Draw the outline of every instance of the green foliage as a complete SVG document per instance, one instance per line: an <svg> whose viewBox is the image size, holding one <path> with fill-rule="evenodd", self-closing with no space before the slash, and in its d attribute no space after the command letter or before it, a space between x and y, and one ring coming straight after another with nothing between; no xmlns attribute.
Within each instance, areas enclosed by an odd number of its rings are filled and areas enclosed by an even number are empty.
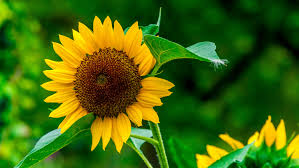
<svg viewBox="0 0 299 168"><path fill-rule="evenodd" d="M145 137L150 138L153 136L152 133L152 131L148 129L134 128L132 128L131 133L132 134ZM130 137L131 140L135 147L142 152L141 149L141 147L144 143L145 142L147 141L139 139L132 137Z"/></svg>
<svg viewBox="0 0 299 168"><path fill-rule="evenodd" d="M59 150L73 141L81 137L83 137L90 133L90 129L86 127L91 125L90 124L93 118L93 114L88 114L88 115L82 118L78 121L65 132L66 133L61 134L59 129L54 130L41 137L32 150L25 156L23 160L19 162L20 163L14 167L16 168L24 168L29 167L43 160L55 152Z"/></svg>
<svg viewBox="0 0 299 168"><path fill-rule="evenodd" d="M187 48L163 38L154 36L152 35L145 35L144 37L144 41L149 48L151 52L157 60L156 67L160 67L164 64L170 61L178 59L194 59L202 61L209 62L213 63L217 65L220 64L224 64L224 61L220 59L215 51L216 47L214 43L210 42L205 42L197 43Z"/></svg>
<svg viewBox="0 0 299 168"><path fill-rule="evenodd" d="M168 145L170 153L169 157L174 160L177 167L180 168L192 168L196 167L196 163L195 154L190 148L191 147L187 145L182 142L176 138L170 138L168 141Z"/></svg>
<svg viewBox="0 0 299 168"><path fill-rule="evenodd" d="M230 153L222 158L211 165L210 164L209 168L226 168L231 166L232 164L237 163L243 162L243 161L246 157L248 153L250 148L252 147L253 143L251 143L242 148Z"/></svg>

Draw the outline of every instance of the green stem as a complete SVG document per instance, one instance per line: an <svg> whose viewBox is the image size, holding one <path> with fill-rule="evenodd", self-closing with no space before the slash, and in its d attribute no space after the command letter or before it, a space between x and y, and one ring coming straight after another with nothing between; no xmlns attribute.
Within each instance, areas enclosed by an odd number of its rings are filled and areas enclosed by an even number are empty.
<svg viewBox="0 0 299 168"><path fill-rule="evenodd" d="M140 139L152 144L152 145L157 146L158 145L158 141L152 138L150 138L138 135L133 134L129 135L134 138Z"/></svg>
<svg viewBox="0 0 299 168"><path fill-rule="evenodd" d="M148 160L141 151L136 148L134 144L130 141L126 141L128 142L126 144L134 150L141 158L144 162L148 168L153 168L149 161Z"/></svg>
<svg viewBox="0 0 299 168"><path fill-rule="evenodd" d="M167 157L165 149L163 142L162 137L160 130L159 125L151 122L149 122L150 129L151 129L153 134L153 138L157 140L158 141L158 145L156 147L156 151L158 155L159 160L161 168L169 168Z"/></svg>

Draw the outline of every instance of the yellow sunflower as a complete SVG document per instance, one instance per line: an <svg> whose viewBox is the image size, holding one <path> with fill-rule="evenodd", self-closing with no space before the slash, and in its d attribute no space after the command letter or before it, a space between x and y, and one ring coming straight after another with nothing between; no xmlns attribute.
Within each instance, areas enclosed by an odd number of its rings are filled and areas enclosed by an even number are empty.
<svg viewBox="0 0 299 168"><path fill-rule="evenodd" d="M281 120L276 130L271 120L271 115L266 122L259 133L258 131L253 134L248 140L248 144L254 142L254 147L259 147L264 144L268 147L272 147L275 142L275 150L277 151L286 149L287 157L291 157L291 159L299 159L299 134L287 145L287 141L284 121ZM225 150L211 145L207 145L206 148L208 155L196 154L197 164L198 168L206 168L229 153ZM234 139L227 134L220 134L219 137L224 141L231 146L233 150L239 149L244 147L243 143L239 141Z"/></svg>
<svg viewBox="0 0 299 168"><path fill-rule="evenodd" d="M95 149L101 138L104 151L111 138L114 141L117 151L120 152L124 142L128 140L131 130L131 121L138 126L142 126L142 120L147 120L155 123L159 123L159 118L153 107L162 105L160 98L168 96L172 93L168 90L175 86L170 81L155 77L145 77L155 65L156 61L150 52L148 48L142 41L143 36L141 30L138 26L138 22L134 23L125 34L120 24L116 20L112 28L112 23L109 17L104 20L103 25L99 18L95 17L93 24L93 33L88 27L79 22L79 31L73 30L73 39L60 35L59 36L61 44L53 42L54 51L61 57L62 61L45 60L46 64L54 70L45 70L44 74L53 81L48 82L41 85L44 89L57 92L43 100L48 103L62 103L59 107L50 113L50 117L55 118L65 117L59 127L62 133L66 131L76 121L89 113L93 113L96 117L91 126L92 140L91 150Z"/></svg>

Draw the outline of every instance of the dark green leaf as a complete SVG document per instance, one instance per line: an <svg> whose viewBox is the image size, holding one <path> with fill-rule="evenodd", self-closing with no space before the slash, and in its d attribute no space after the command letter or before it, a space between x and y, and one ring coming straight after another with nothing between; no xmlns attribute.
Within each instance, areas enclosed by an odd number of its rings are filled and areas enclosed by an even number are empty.
<svg viewBox="0 0 299 168"><path fill-rule="evenodd" d="M196 59L201 61L210 62L214 64L216 66L220 65L224 65L226 61L219 58L216 52L216 47L214 43L210 42L203 42L197 43L187 48L163 38L154 36L152 35L147 35L143 37L146 44L149 48L152 54L153 54L157 61L157 65L155 66L161 66L166 63L173 60L180 59Z"/></svg>
<svg viewBox="0 0 299 168"><path fill-rule="evenodd" d="M186 146L181 142L177 139L174 138L170 138L168 142L168 144L170 152L171 155L178 168L194 168L196 167L196 163L195 154L191 149Z"/></svg>
<svg viewBox="0 0 299 168"><path fill-rule="evenodd" d="M298 168L299 166L299 159L291 159L290 163L289 168Z"/></svg>
<svg viewBox="0 0 299 168"><path fill-rule="evenodd" d="M148 129L134 128L132 128L131 134L140 135L138 136L148 137L148 138L152 137L152 131ZM143 140L131 137L132 142L140 151L140 149L142 145L145 141Z"/></svg>
<svg viewBox="0 0 299 168"><path fill-rule="evenodd" d="M74 140L78 138L82 137L90 133L90 129L86 127L89 126L93 118L93 114L89 114L78 121L65 132L66 133L61 134L59 129L54 130L41 137L34 147L15 167L16 168L26 168L31 166L46 158L55 152L59 150L70 143Z"/></svg>
<svg viewBox="0 0 299 168"><path fill-rule="evenodd" d="M242 162L246 156L250 148L253 144L252 142L251 144L247 145L241 149L235 150L237 151L232 152L227 155L223 157L219 160L212 164L209 168L226 168L230 166L232 164L238 162Z"/></svg>

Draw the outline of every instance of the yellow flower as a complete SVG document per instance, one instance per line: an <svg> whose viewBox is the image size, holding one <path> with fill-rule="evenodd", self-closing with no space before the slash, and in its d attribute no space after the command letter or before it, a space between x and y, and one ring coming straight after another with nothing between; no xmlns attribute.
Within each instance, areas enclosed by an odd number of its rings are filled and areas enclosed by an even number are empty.
<svg viewBox="0 0 299 168"><path fill-rule="evenodd" d="M92 140L91 150L95 149L101 138L104 151L111 138L114 141L117 151L120 152L124 142L128 140L131 130L131 121L138 126L142 126L142 120L148 120L159 124L159 118L153 107L162 105L160 98L168 96L173 92L167 91L174 86L171 82L157 77L145 77L155 65L156 61L145 44L142 43L142 32L136 21L125 34L120 24L116 20L112 28L112 22L108 16L103 23L96 16L93 23L93 32L83 24L79 22L79 32L73 29L73 36L74 40L61 35L59 37L61 44L53 42L54 51L61 57L62 61L58 62L46 59L46 64L54 70L44 70L44 74L53 81L48 82L41 85L44 89L57 92L43 100L48 103L62 103L59 107L51 112L50 117L55 118L65 117L59 127L62 133L66 131L76 121L89 113L93 113L96 117L91 126Z"/></svg>
<svg viewBox="0 0 299 168"><path fill-rule="evenodd" d="M255 147L259 147L264 143L265 143L267 147L271 147L275 142L275 146L276 150L281 150L286 147L287 153L287 157L291 157L293 159L298 159L299 157L299 135L298 135L287 145L285 126L284 122L285 121L281 120L276 130L272 122L271 121L271 116L268 116L268 119L262 128L260 132L256 132L249 138L247 143L250 144L254 142ZM207 149L208 155L204 155L196 154L198 168L206 168L224 156L228 154L229 153L225 150L214 146L208 145L207 144ZM220 134L219 137L224 141L231 146L233 150L239 149L244 147L243 143L239 141L234 139L227 134Z"/></svg>

